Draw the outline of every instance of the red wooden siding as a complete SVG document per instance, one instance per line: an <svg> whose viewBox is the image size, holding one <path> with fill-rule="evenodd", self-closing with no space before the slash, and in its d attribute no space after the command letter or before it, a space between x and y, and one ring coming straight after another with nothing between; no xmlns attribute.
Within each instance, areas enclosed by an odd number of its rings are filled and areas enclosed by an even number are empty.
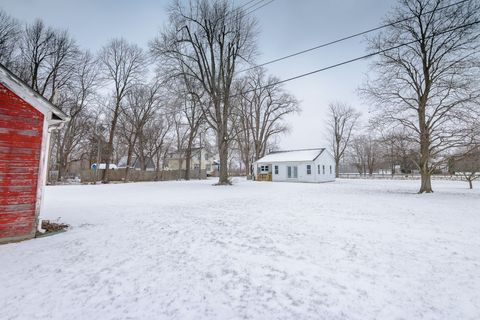
<svg viewBox="0 0 480 320"><path fill-rule="evenodd" d="M40 162L42 140L43 114L21 99L0 83L0 238L19 237L31 234L35 225L35 220L38 174Z"/></svg>

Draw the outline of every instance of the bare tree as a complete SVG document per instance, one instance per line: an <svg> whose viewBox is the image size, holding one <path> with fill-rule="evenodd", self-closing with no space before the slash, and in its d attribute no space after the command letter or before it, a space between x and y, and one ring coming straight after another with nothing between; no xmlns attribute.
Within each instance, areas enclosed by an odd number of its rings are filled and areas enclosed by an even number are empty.
<svg viewBox="0 0 480 320"><path fill-rule="evenodd" d="M378 125L378 121L374 118L369 126L369 130L376 133L378 136L376 140L378 145L379 153L382 159L381 161L388 166L388 167L393 178L395 174L398 165L400 167L401 173L410 173L412 168L414 167L415 158L415 154L412 150L413 143L403 128L389 128L391 127L384 128Z"/></svg>
<svg viewBox="0 0 480 320"><path fill-rule="evenodd" d="M370 134L358 134L360 135L353 136L349 152L353 161L353 165L357 168L357 170L360 174L372 176L375 170L377 169L380 156L377 139Z"/></svg>
<svg viewBox="0 0 480 320"><path fill-rule="evenodd" d="M155 116L154 120L148 123L145 128L144 134L146 142L146 146L147 154L152 158L155 163L156 171L156 180L160 180L161 176L160 175L164 166L165 161L168 155L171 151L171 147L173 139L172 134L173 117L171 113L166 113L158 112Z"/></svg>
<svg viewBox="0 0 480 320"><path fill-rule="evenodd" d="M18 47L18 42L17 40L20 35L20 26L17 20L13 18L4 11L0 9L0 63L4 65L8 68L11 68L11 66L14 62L14 58L15 52Z"/></svg>
<svg viewBox="0 0 480 320"><path fill-rule="evenodd" d="M98 81L97 62L89 52L84 52L78 59L69 85L63 91L60 99L64 101L59 104L64 112L68 114L70 119L59 132L55 133L55 140L58 168L59 173L57 178L62 179L66 172L68 164L73 160L71 155L75 152L81 156L85 151L79 150L83 141L87 138L87 134L91 129L92 117L90 113L89 107L96 93Z"/></svg>
<svg viewBox="0 0 480 320"><path fill-rule="evenodd" d="M140 84L136 85L127 93L125 107L122 108L120 122L122 135L127 145L127 155L125 175L125 182L128 181L128 173L131 166L133 153L135 152L141 170L146 170L147 155L146 154L146 142L145 127L151 122L155 120L155 116L161 106L161 101L159 93L160 89L160 84L157 80L150 84Z"/></svg>
<svg viewBox="0 0 480 320"><path fill-rule="evenodd" d="M232 6L232 2L225 0L194 0L183 6L178 0L170 9L170 27L152 42L152 51L163 63L180 62L186 71L186 76L199 83L210 99L204 109L206 120L216 133L216 137L220 160L219 184L230 184L228 177L228 157L229 147L234 131L231 127L232 107L231 101L232 95L232 86L238 65L244 60L250 60L255 50L255 19L246 16L244 11Z"/></svg>
<svg viewBox="0 0 480 320"><path fill-rule="evenodd" d="M288 126L285 121L285 117L290 114L300 111L297 100L292 95L288 94L278 82L278 78L271 76L267 76L265 70L259 68L250 73L245 80L245 84L242 89L240 102L238 104L239 108L239 119L237 126L240 131L238 141L240 146L240 150L246 151L251 149L251 153L247 152L243 152L244 163L246 168L250 167L249 159L257 160L265 155L275 136L288 131Z"/></svg>
<svg viewBox="0 0 480 320"><path fill-rule="evenodd" d="M191 166L192 154L195 140L199 134L199 130L205 122L205 118L202 106L205 102L204 92L202 87L195 81L191 78L187 76L186 72L182 72L182 76L175 79L171 84L169 89L171 92L175 101L172 105L177 106L176 112L178 112L180 117L175 117L177 124L181 123L182 127L183 136L177 135L181 142L177 147L177 151L182 161L185 160L185 173L183 178L186 180L190 180L191 172ZM183 68L183 65L179 64L179 69ZM177 129L180 129L177 125Z"/></svg>
<svg viewBox="0 0 480 320"><path fill-rule="evenodd" d="M250 175L252 170L251 169L252 162L254 157L254 144L252 134L252 130L250 130L250 120L252 115L249 111L250 105L247 100L242 98L242 95L238 95L235 102L237 109L235 113L235 117L236 123L234 127L236 132L235 143L237 151L241 160L244 165L245 174ZM246 84L244 80L244 83L238 82L238 87L237 91L242 92L243 88Z"/></svg>
<svg viewBox="0 0 480 320"><path fill-rule="evenodd" d="M75 66L79 53L78 47L73 39L68 35L67 31L58 31L46 26L41 20L37 20L32 24L25 27L20 43L20 55L16 64L16 71L23 80L36 91L51 101L53 101L63 87L67 86L75 70Z"/></svg>
<svg viewBox="0 0 480 320"><path fill-rule="evenodd" d="M327 124L331 140L331 146L335 162L335 169L336 177L339 177L339 172L340 162L344 156L352 137L352 131L356 126L360 115L353 107L341 102L329 103L329 115L327 119Z"/></svg>
<svg viewBox="0 0 480 320"><path fill-rule="evenodd" d="M274 137L288 131L288 126L285 121L285 117L290 114L300 111L299 104L295 97L285 91L282 85L278 84L279 79L272 76L267 76L265 68L255 68L244 80L244 84L241 89L240 97L240 101L238 101L236 114L238 121L236 122L237 134L237 141L246 171L249 170L251 158L254 161L264 156Z"/></svg>
<svg viewBox="0 0 480 320"><path fill-rule="evenodd" d="M418 193L432 192L431 181L431 173L447 159L448 150L470 143L463 126L468 115L466 105L479 96L478 85L479 73L478 54L480 33L478 28L480 5L479 1L466 1L453 5L451 0L402 0L386 22L401 21L391 24L380 36L369 39L371 51L381 51L379 60L373 64L373 69L377 71L377 77L366 85L363 91L372 101L379 113L379 119L393 126L401 126L407 130L417 146L418 159L416 164L421 174L421 185Z"/></svg>
<svg viewBox="0 0 480 320"><path fill-rule="evenodd" d="M183 113L178 111L183 105L181 99L176 99L177 108L175 107L172 118L172 127L174 131L174 142L175 150L174 154L177 159L178 163L178 179L182 179L182 170L185 159L185 145L188 138L188 125L185 121L185 117Z"/></svg>
<svg viewBox="0 0 480 320"><path fill-rule="evenodd" d="M475 148L458 157L454 157L452 167L453 171L462 175L469 184L469 188L473 190L473 181L480 178L480 148Z"/></svg>
<svg viewBox="0 0 480 320"><path fill-rule="evenodd" d="M123 101L127 94L144 73L146 60L143 51L137 45L131 44L123 39L114 39L107 44L101 51L100 58L103 68L103 74L106 81L113 86L113 107L110 114L111 118L109 136L106 148L107 155L106 162L106 170L104 170L102 180L106 184L109 180L109 166L112 160L114 140L118 118L120 114Z"/></svg>

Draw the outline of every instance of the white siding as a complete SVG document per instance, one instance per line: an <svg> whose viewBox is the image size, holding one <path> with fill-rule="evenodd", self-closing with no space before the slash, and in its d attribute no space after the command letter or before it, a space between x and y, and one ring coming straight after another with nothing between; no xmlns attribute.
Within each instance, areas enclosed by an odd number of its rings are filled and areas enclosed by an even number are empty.
<svg viewBox="0 0 480 320"><path fill-rule="evenodd" d="M302 182L315 182L315 177L313 169L314 162L283 162L281 163L272 163L273 172L272 177L272 181L281 181ZM307 165L312 165L312 171L311 175L307 174ZM288 166L292 167L292 178L288 178ZM293 168L297 166L297 178L293 178ZM277 165L279 170L278 174L276 174L274 169Z"/></svg>
<svg viewBox="0 0 480 320"><path fill-rule="evenodd" d="M271 165L272 181L277 182L324 182L335 181L335 169L334 160L330 153L325 150L313 161L269 162L256 162L254 165L254 174L258 175L257 168L262 165ZM297 166L297 171L298 173L297 178L288 178L288 167L292 167L292 177L293 175L293 167ZM307 165L311 165L311 174L307 174ZM278 166L278 174L275 174L275 166ZM320 164L320 175L318 172L318 167ZM325 173L323 173L323 166L325 166ZM330 174L330 166L332 170Z"/></svg>
<svg viewBox="0 0 480 320"><path fill-rule="evenodd" d="M270 166L272 174L272 181L303 182L322 182L335 181L335 162L332 155L328 151L324 150L315 160L309 161L271 161L267 162L263 161L253 163L255 177L259 172L259 167L267 165ZM288 178L288 167L292 167L292 177ZM297 166L297 177L293 178L293 168ZM311 173L307 174L307 165L311 165ZM278 174L275 173L275 166L278 166ZM318 173L318 166L320 166L320 173ZM325 172L322 170L325 166Z"/></svg>
<svg viewBox="0 0 480 320"><path fill-rule="evenodd" d="M335 163L333 157L325 150L315 161L315 166L316 182L320 182L335 181ZM318 166L320 166L320 173L318 173ZM325 166L325 174L323 171L323 166ZM332 169L331 174L330 171L330 166Z"/></svg>

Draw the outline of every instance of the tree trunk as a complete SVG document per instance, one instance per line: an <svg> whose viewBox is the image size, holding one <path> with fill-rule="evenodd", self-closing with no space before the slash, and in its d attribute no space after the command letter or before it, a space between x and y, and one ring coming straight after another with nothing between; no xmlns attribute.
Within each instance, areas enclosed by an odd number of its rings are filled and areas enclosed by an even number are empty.
<svg viewBox="0 0 480 320"><path fill-rule="evenodd" d="M429 167L430 153L430 136L429 132L427 128L426 121L426 95L425 95L420 99L418 111L420 134L419 138L420 142L420 157L419 166L421 177L421 185L419 193L432 193L433 191L431 185L431 172Z"/></svg>
<svg viewBox="0 0 480 320"><path fill-rule="evenodd" d="M190 180L191 170L191 150L188 150L188 148L185 154L185 168L186 166L185 173L185 177L184 175L185 180Z"/></svg>
<svg viewBox="0 0 480 320"><path fill-rule="evenodd" d="M193 139L191 135L188 141L185 154L185 162L186 166L185 173L185 177L184 175L185 180L190 180L191 172L191 167L192 153L192 149Z"/></svg>
<svg viewBox="0 0 480 320"><path fill-rule="evenodd" d="M58 174L57 181L63 181L67 172L67 166L65 160L61 158L60 162L58 164Z"/></svg>
<svg viewBox="0 0 480 320"><path fill-rule="evenodd" d="M431 185L431 174L428 168L421 168L421 187L419 191L419 193L432 193L433 191Z"/></svg>
<svg viewBox="0 0 480 320"><path fill-rule="evenodd" d="M182 179L182 174L183 162L182 155L180 155L180 157L178 161L178 170L177 179L180 180Z"/></svg>
<svg viewBox="0 0 480 320"><path fill-rule="evenodd" d="M250 170L251 168L250 161L247 156L244 160L244 163L245 167L244 169L247 177L248 176L251 174L252 174Z"/></svg>
<svg viewBox="0 0 480 320"><path fill-rule="evenodd" d="M106 166L102 176L102 183L108 183L109 181L109 168L112 156L113 150L113 141L119 112L118 111L120 107L118 99L117 100L117 104L114 113L109 134L109 140L107 146L106 155L107 153L106 162Z"/></svg>
<svg viewBox="0 0 480 320"><path fill-rule="evenodd" d="M160 154L157 154L156 163L156 170L155 181L158 181L160 178Z"/></svg>
<svg viewBox="0 0 480 320"><path fill-rule="evenodd" d="M339 165L340 159L335 159L335 177L338 178L339 178Z"/></svg>
<svg viewBox="0 0 480 320"><path fill-rule="evenodd" d="M219 174L219 178L218 185L230 185L231 183L228 176L228 146L227 141L221 138L219 142L219 157L220 163Z"/></svg>
<svg viewBox="0 0 480 320"><path fill-rule="evenodd" d="M57 181L62 181L66 171L66 166L65 155L62 149L61 151L62 146L63 147L60 143L58 149L57 154L57 158L58 172Z"/></svg>
<svg viewBox="0 0 480 320"><path fill-rule="evenodd" d="M131 160L133 152L133 146L131 145L129 145L127 155L127 160L125 172L124 181L125 183L128 182L129 178L129 173Z"/></svg>
<svg viewBox="0 0 480 320"><path fill-rule="evenodd" d="M468 179L469 185L469 189L473 189L473 186L472 179Z"/></svg>

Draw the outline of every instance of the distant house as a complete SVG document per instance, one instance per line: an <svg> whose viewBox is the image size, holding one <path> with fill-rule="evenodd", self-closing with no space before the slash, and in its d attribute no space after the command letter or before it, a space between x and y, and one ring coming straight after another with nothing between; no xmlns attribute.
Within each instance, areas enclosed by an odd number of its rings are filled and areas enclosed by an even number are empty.
<svg viewBox="0 0 480 320"><path fill-rule="evenodd" d="M146 156L145 161L145 170L148 171L155 171L156 167L155 163L152 158ZM132 157L129 168L137 170L141 170L142 168L140 158L136 157ZM127 161L128 157L126 156L125 156L120 159L120 160L117 165L118 169L125 169L127 166Z"/></svg>
<svg viewBox="0 0 480 320"><path fill-rule="evenodd" d="M106 168L106 163L100 163L98 166L97 163L93 163L91 166L91 169L94 170L96 169L101 170L105 170ZM114 170L118 169L117 165L115 164L109 164L109 169Z"/></svg>
<svg viewBox="0 0 480 320"><path fill-rule="evenodd" d="M262 181L274 181L297 182L324 182L335 181L335 164L333 156L329 152L322 147L317 149L311 149L293 150L273 152L258 160L253 164L254 174L254 179Z"/></svg>
<svg viewBox="0 0 480 320"><path fill-rule="evenodd" d="M190 170L194 171L198 171L200 167L200 169L205 171L209 176L215 169L215 160L212 153L208 152L205 148L192 148L192 155L190 163ZM165 162L164 166L166 170L186 170L186 163L185 150L181 150L170 153Z"/></svg>
<svg viewBox="0 0 480 320"><path fill-rule="evenodd" d="M25 83L0 64L0 243L24 240L35 237L42 201L42 192L46 181L49 144L51 130L60 127L64 121L68 121L68 116L50 102L33 90Z"/></svg>

